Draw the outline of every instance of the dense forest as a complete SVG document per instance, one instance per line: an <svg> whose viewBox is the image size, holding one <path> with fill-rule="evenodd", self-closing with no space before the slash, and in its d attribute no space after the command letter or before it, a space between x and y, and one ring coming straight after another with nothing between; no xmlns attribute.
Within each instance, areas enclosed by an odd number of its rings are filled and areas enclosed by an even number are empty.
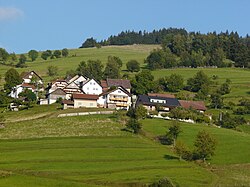
<svg viewBox="0 0 250 187"><path fill-rule="evenodd" d="M250 38L248 35L244 37L240 36L237 32L228 32L228 31L219 33L213 32L205 34L197 32L188 32L184 29L171 28L165 29L155 30L151 32L141 31L137 32L131 31L122 32L116 36L111 36L106 40L98 42L93 38L89 38L82 44L81 48L94 47L99 47L109 45L120 45L143 44L161 44L162 48L152 51L145 61L148 65L148 69L155 69L175 67L202 67L206 66L227 67L233 66L240 67L249 67L250 59Z"/></svg>

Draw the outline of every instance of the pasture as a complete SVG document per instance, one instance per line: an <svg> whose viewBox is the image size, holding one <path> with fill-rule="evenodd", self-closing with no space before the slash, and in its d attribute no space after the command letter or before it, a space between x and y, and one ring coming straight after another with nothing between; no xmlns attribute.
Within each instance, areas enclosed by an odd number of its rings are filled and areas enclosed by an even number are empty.
<svg viewBox="0 0 250 187"><path fill-rule="evenodd" d="M118 121L113 115L104 115L82 116L59 118L50 113L59 113L53 108L48 116L36 119L29 119L18 122L11 121L12 116L8 114L9 119L4 128L0 130L0 148L1 152L0 157L0 186L142 186L153 182L165 177L169 177L173 183L183 186L210 186L217 177L212 172L193 163L178 160L169 148L140 135L135 135L123 130L124 125ZM23 111L23 113L30 113L30 111Z"/></svg>

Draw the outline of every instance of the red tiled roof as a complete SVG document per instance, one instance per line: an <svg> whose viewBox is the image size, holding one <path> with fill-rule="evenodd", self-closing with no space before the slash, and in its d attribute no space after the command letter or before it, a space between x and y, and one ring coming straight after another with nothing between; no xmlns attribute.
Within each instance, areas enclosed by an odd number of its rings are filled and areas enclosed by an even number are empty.
<svg viewBox="0 0 250 187"><path fill-rule="evenodd" d="M166 98L175 98L175 96L171 94L166 93L162 94L164 93L148 93L148 96L163 97Z"/></svg>
<svg viewBox="0 0 250 187"><path fill-rule="evenodd" d="M106 80L108 87L117 86L115 87L121 86L126 89L130 89L131 87L130 80L124 79L107 79L107 82Z"/></svg>
<svg viewBox="0 0 250 187"><path fill-rule="evenodd" d="M191 101L183 100L179 100L179 102L183 108L189 109L191 108L197 110L205 111L207 109L203 101Z"/></svg>
<svg viewBox="0 0 250 187"><path fill-rule="evenodd" d="M77 99L92 100L96 100L100 97L98 95L84 94L74 94L72 95L73 99Z"/></svg>
<svg viewBox="0 0 250 187"><path fill-rule="evenodd" d="M22 83L21 87L22 86L23 87L35 89L35 85L27 83Z"/></svg>

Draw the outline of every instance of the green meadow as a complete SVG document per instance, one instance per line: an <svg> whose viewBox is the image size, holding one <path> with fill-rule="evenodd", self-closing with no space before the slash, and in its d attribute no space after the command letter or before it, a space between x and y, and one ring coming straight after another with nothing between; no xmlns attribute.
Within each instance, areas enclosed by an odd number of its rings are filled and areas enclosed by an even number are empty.
<svg viewBox="0 0 250 187"><path fill-rule="evenodd" d="M209 161L210 165L200 165L194 162L179 161L177 157L173 152L171 146L162 145L155 140L156 136L165 134L172 121L156 119L146 119L142 121L143 125L143 135L134 135L124 130L124 124L117 120L114 115L99 115L68 117L57 118L58 114L75 112L75 110L59 110L59 105L51 105L49 106L35 107L31 109L19 112L6 112L6 121L5 128L0 129L0 186L87 186L144 186L167 176L175 185L184 186L233 186L237 184L241 186L247 186L250 181L250 153L248 148L250 141L250 134L242 129L242 132L195 124L181 123L182 132L179 139L183 141L192 149L194 139L198 131L202 129L206 129L217 139L218 143L215 156ZM14 119L19 117L20 121ZM33 116L33 118L28 118L28 116Z"/></svg>

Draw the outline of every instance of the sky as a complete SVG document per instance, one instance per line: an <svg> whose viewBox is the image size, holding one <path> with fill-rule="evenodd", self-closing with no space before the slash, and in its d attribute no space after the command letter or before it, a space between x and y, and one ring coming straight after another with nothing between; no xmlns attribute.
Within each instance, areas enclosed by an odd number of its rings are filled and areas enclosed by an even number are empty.
<svg viewBox="0 0 250 187"><path fill-rule="evenodd" d="M33 49L40 51L49 49L78 48L87 38L92 37L98 40L105 39L112 35L117 35L120 31L133 30L137 31L142 30L150 31L157 29L173 27L178 28L184 28L188 31L194 31L204 33L216 31L219 32L228 30L231 31L236 31L242 36L250 33L250 0L0 0L0 47L5 48L8 52L23 53Z"/></svg>

